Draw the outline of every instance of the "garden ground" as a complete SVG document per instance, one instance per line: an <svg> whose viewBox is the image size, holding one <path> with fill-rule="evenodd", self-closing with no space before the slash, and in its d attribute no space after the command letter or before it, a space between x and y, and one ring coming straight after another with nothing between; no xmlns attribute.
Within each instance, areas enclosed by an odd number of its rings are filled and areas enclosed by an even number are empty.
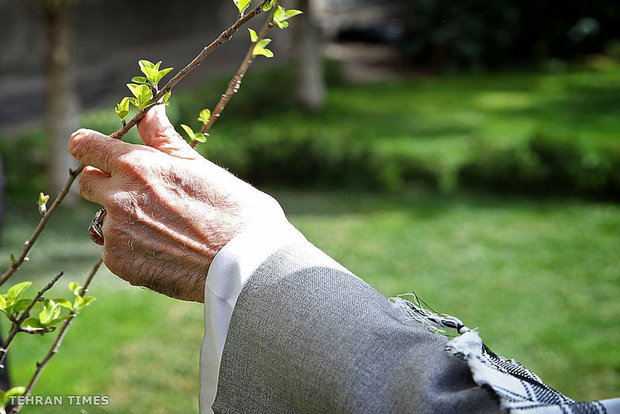
<svg viewBox="0 0 620 414"><path fill-rule="evenodd" d="M438 310L458 316L469 326L477 326L488 347L505 356L515 358L538 373L548 384L579 400L617 396L620 385L620 252L620 205L569 198L539 199L465 193L455 183L458 168L470 158L479 156L483 148L518 146L539 133L576 144L586 153L606 154L619 145L620 67L606 60L586 67L543 71L508 72L490 75L464 75L352 86L332 79L325 110L314 115L290 109L290 70L252 74L224 114L204 150L207 155L239 174L266 181L273 175L296 178L289 188L306 189L273 191L293 221L308 238L387 296L413 291ZM109 394L111 405L103 408L87 407L89 413L195 412L197 408L199 347L203 333L202 305L176 301L148 291L131 287L103 270L94 282L90 293L98 298L74 323L59 354L50 362L34 392L39 395ZM97 207L86 203L59 212L13 281L34 280L36 289L61 269L66 273L56 291L59 297L69 281L81 281L101 251L89 240L86 229ZM47 138L38 130L0 140L12 204L6 216L0 254L6 264L30 233L39 217L34 200L44 186ZM439 193L408 185L392 187L392 192L355 192L352 188L368 188L374 172L330 182L357 161L361 173L368 162L364 154L377 155L382 167L390 167L391 155L418 161L439 177ZM175 96L168 112L175 123L191 123L208 98L217 99L226 83L223 79ZM42 356L51 339L20 335L9 355L15 385L23 384L34 370L33 359ZM111 108L86 114L82 125L111 133L119 125ZM79 413L66 407L24 408L23 413ZM348 156L358 142L368 150L355 160ZM266 101L276 88L282 92L276 101Z"/></svg>
<svg viewBox="0 0 620 414"><path fill-rule="evenodd" d="M531 201L522 199L411 192L393 195L343 192L275 192L293 222L307 237L386 296L414 291L437 310L459 316L467 325L477 327L488 346L499 354L515 358L538 373L547 383L574 398L583 400L615 396L620 388L620 313L618 271L620 236L620 206L572 200ZM142 289L133 288L103 271L96 279L90 293L99 299L77 319L58 355L51 361L34 393L41 395L109 394L111 404L105 408L87 407L89 413L197 412L199 348L203 332L202 305L176 301ZM35 279L38 286L60 268L67 272L59 290L63 290L70 280L82 280L100 250L88 238L85 227L97 207L85 204L59 213L20 273L19 280ZM33 370L33 356L43 355L49 339L22 335L11 351L12 374L17 385L24 382ZM0 257L7 257L14 246L19 246L36 218L36 209L10 211ZM23 413L79 413L79 407L24 408Z"/></svg>

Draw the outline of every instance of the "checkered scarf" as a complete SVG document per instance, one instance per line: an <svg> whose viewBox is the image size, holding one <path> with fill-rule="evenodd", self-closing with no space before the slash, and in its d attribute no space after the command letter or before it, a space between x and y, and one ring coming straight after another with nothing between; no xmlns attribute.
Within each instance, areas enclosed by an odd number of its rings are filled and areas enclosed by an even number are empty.
<svg viewBox="0 0 620 414"><path fill-rule="evenodd" d="M587 402L577 402L544 384L538 376L514 360L509 360L494 353L485 346L477 332L466 327L459 319L452 316L435 312L413 293L389 299L402 310L406 318L421 324L436 333L445 333L445 329L456 331L459 335L446 344L447 352L460 358L468 364L476 384L491 388L500 399L502 409L512 414L609 414L620 413L620 398L615 399ZM404 299L403 296L410 296L410 300Z"/></svg>

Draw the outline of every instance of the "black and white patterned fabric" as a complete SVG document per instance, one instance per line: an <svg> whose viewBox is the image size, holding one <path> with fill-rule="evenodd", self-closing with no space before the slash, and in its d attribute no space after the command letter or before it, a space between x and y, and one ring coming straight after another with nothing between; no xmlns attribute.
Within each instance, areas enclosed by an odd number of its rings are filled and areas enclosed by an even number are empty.
<svg viewBox="0 0 620 414"><path fill-rule="evenodd" d="M469 331L455 338L448 343L446 350L468 362L474 380L478 385L490 387L499 397L503 408L513 414L593 414L620 413L620 399L588 402L577 402L544 384L538 376L514 360L508 360L491 352L483 343L477 332Z"/></svg>
<svg viewBox="0 0 620 414"><path fill-rule="evenodd" d="M502 409L512 414L620 414L620 398L588 402L577 402L544 384L538 376L514 360L509 360L494 353L485 346L477 332L466 327L458 318L433 311L414 294L409 294L413 300L407 300L402 297L391 298L391 301L403 311L406 318L426 326L430 330L437 333L444 333L444 329L451 329L460 334L447 343L446 351L464 360L469 366L474 380L478 385L492 389L500 399Z"/></svg>

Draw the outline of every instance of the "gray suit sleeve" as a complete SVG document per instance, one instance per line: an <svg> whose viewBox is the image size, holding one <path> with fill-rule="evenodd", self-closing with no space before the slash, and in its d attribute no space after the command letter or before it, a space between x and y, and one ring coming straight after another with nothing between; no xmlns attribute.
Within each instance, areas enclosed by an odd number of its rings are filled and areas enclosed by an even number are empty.
<svg viewBox="0 0 620 414"><path fill-rule="evenodd" d="M445 352L446 339L405 320L398 309L371 287L350 273L325 265L327 256L309 243L301 241L285 247L274 254L256 271L243 289L235 306L223 353L216 399L212 409L218 413L491 413L499 412L499 402L492 391L475 385L466 363Z"/></svg>

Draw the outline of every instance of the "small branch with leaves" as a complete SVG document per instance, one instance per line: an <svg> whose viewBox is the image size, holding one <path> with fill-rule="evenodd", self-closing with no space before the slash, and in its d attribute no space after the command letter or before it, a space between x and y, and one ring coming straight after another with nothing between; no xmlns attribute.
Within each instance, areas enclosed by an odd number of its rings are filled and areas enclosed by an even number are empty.
<svg viewBox="0 0 620 414"><path fill-rule="evenodd" d="M169 71L150 68L144 74L148 80L146 88L138 87L130 87L131 92L135 96L125 98L116 106L115 110L121 119L123 124L121 128L110 135L111 138L120 139L143 118L150 108L157 104L167 104L172 90L179 82L195 69L216 49L232 38L239 28L263 11L267 5L275 0L264 0L247 14L240 11L241 17L207 46L188 64L173 77L166 84L161 90L157 90L157 84ZM67 195L75 180L86 166L82 164L76 168L69 171L69 176L61 191L54 200L50 208L45 208L41 219L30 238L25 242L21 253L18 257L12 256L10 266L0 278L0 286L10 278L27 259L27 255L52 216ZM128 115L129 104L134 102L138 110L135 116L127 123L124 118ZM140 85L139 82L131 85ZM160 77L161 72L166 72Z"/></svg>
<svg viewBox="0 0 620 414"><path fill-rule="evenodd" d="M38 380L44 368L51 359L58 351L67 333L69 327L75 318L83 308L87 306L96 299L89 296L85 296L92 281L103 261L99 259L92 268L85 282L84 286L80 286L75 283L70 283L69 288L72 292L74 296L73 303L65 301L60 305L70 309L70 313L65 319L54 342L49 350L42 360L36 364L36 369L26 387L22 387L24 391L17 395L29 396L34 386ZM16 414L21 410L22 406L18 404L12 409L11 414Z"/></svg>
<svg viewBox="0 0 620 414"><path fill-rule="evenodd" d="M269 58L273 57L274 53L266 47L270 44L271 39L266 38L267 33L276 25L281 29L287 28L290 24L287 20L302 13L301 11L292 9L288 10L284 9L280 4L282 0L271 0L263 6L263 10L271 10L269 15L258 34L255 30L248 28L251 44L239 68L228 84L227 89L221 96L213 111L206 109L201 110L197 119L202 123L200 131L196 132L190 127L184 124L180 124L189 138L190 144L194 149L199 143L204 143L209 135L208 133L212 126L219 118L224 109L231 99L239 90L244 76L256 57L260 55ZM238 5L242 14L241 8L245 4Z"/></svg>
<svg viewBox="0 0 620 414"><path fill-rule="evenodd" d="M261 55L269 58L275 55L267 47L271 41L265 36L275 25L284 30L289 25L288 20L302 12L297 10L286 10L281 5L281 0L263 0L246 14L252 0L233 0L239 11L239 18L214 40L202 49L200 53L161 88L158 84L174 69L161 67L161 61L154 63L142 59L138 63L142 75L133 77L127 87L132 95L121 99L114 109L121 121L121 128L109 136L114 139L120 139L145 116L154 105L168 105L174 87L205 60L213 51L231 39L238 29L262 12L269 12L267 19L258 33L252 29L248 29L250 34L250 46L241 64L212 113L207 109L201 110L198 119L202 124L200 132L195 132L186 125L182 125L189 138L192 147L207 140L208 132L232 97L240 88L242 79L256 56ZM0 312L4 313L11 323L7 338L0 349L0 368L6 357L7 351L18 333L45 335L54 331L61 322L57 337L52 346L42 360L36 364L36 369L26 387L15 387L6 391L0 391L0 410L1 414L12 396L29 395L49 360L57 353L71 323L83 308L94 301L94 297L84 296L102 262L101 257L93 266L83 287L71 282L69 287L73 295L72 301L62 298L51 299L44 297L62 276L61 271L31 299L23 298L24 294L31 286L32 282L23 282L10 287L5 294L0 294ZM66 183L48 208L49 196L41 192L37 202L41 218L32 234L24 244L18 257L11 255L10 265L0 278L0 286L13 276L23 263L28 261L28 254L69 191L75 180L86 166L82 164L70 171ZM130 120L126 121L132 106L138 111ZM17 413L22 409L18 403L11 412ZM31 316L32 311L38 311L36 318Z"/></svg>
<svg viewBox="0 0 620 414"><path fill-rule="evenodd" d="M31 309L43 298L43 294L53 287L63 274L61 271L44 287L40 290L32 300L22 299L24 292L31 286L32 282L23 282L12 287L8 290L7 294L0 295L0 311L6 314L12 325L7 338L3 343L0 349L0 368L4 368L4 362L6 355L6 351L18 332L26 332L31 333L30 322L25 328L21 325L29 318Z"/></svg>

